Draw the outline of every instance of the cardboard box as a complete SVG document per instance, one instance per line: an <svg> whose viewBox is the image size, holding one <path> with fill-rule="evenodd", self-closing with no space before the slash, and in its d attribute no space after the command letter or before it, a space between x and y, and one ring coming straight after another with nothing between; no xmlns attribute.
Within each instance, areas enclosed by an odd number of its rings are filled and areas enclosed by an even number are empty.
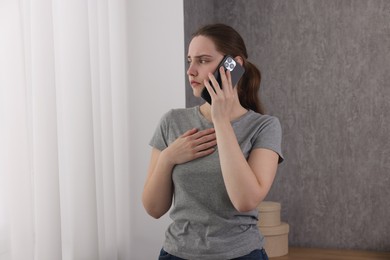
<svg viewBox="0 0 390 260"><path fill-rule="evenodd" d="M268 227L273 226L277 226L281 224L280 212L281 210L281 204L277 202L265 201L264 201L258 206L259 214L259 221L258 225L261 226Z"/></svg>
<svg viewBox="0 0 390 260"><path fill-rule="evenodd" d="M264 248L266 251L268 256L271 257L277 257L285 255L289 254L288 253L288 241L289 225L286 223L282 222L281 225L272 227L259 227L260 231L264 235L265 239L265 243Z"/></svg>
<svg viewBox="0 0 390 260"><path fill-rule="evenodd" d="M264 247L269 257L277 257L282 256L288 254L288 240L289 226L286 222L281 222L280 212L281 214L281 204L277 202L267 201L263 201L258 207L259 212L259 216L258 227L260 231L265 238L265 243Z"/></svg>

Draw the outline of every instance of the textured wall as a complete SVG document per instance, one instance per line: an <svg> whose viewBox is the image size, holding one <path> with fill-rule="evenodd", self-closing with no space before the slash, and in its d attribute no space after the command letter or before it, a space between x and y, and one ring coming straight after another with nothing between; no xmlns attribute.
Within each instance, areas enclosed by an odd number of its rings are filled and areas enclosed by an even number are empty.
<svg viewBox="0 0 390 260"><path fill-rule="evenodd" d="M290 224L289 244L296 246L390 250L390 115L390 1L384 0L322 0L314 1L292 0L260 1L256 0L238 1L217 0L211 1L184 0L185 42L187 48L190 33L201 24L212 22L223 22L231 25L240 31L247 45L251 60L261 68L263 79L260 95L269 113L280 118L284 132L283 149L287 160L281 165L275 182L267 199L280 201L282 205L282 218ZM194 99L187 84L186 106L198 104L199 100Z"/></svg>
<svg viewBox="0 0 390 260"><path fill-rule="evenodd" d="M188 49L188 45L190 41L192 33L194 33L198 27L209 23L213 23L215 19L214 6L213 1L207 0L184 0L184 19L185 53L185 57L187 57ZM192 90L188 80L186 82L186 106L191 107L203 103L203 100L201 99L194 98Z"/></svg>

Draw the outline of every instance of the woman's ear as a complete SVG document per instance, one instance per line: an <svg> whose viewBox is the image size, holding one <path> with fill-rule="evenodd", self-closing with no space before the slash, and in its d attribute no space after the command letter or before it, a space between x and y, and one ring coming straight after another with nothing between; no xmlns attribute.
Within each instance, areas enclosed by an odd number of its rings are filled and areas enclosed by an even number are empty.
<svg viewBox="0 0 390 260"><path fill-rule="evenodd" d="M240 64L242 67L244 62L241 56L237 56L233 59Z"/></svg>

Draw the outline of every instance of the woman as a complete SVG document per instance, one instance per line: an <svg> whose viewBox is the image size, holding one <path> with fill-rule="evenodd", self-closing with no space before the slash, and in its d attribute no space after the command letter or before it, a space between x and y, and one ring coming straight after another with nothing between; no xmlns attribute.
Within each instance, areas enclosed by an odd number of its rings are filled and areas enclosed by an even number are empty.
<svg viewBox="0 0 390 260"><path fill-rule="evenodd" d="M189 46L187 74L195 97L201 97L202 89L206 88L210 94L212 102L185 109L173 109L164 115L151 141L152 151L148 174L143 193L143 203L146 210L152 217L159 218L170 209L174 197L174 202L170 215L173 222L167 229L165 242L160 254L160 259L268 259L263 247L264 240L257 227L258 213L257 206L265 198L272 184L277 170L277 166L283 159L281 151L281 127L277 118L264 115L258 96L260 81L260 71L247 60L248 56L244 42L239 34L229 26L221 24L203 26L194 34ZM213 74L223 57L228 54L245 68L245 73L236 86L232 86L230 72L219 67L223 86L218 84Z"/></svg>

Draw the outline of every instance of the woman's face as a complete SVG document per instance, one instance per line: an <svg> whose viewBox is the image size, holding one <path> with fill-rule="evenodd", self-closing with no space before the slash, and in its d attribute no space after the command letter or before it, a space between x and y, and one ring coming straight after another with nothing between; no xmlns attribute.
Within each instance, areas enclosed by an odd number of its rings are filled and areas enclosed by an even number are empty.
<svg viewBox="0 0 390 260"><path fill-rule="evenodd" d="M194 96L199 97L201 96L201 93L204 87L204 79L208 80L208 73L213 73L223 58L223 54L217 51L214 42L208 38L204 36L195 36L190 43L188 51L188 68L187 73L191 87L192 87Z"/></svg>

